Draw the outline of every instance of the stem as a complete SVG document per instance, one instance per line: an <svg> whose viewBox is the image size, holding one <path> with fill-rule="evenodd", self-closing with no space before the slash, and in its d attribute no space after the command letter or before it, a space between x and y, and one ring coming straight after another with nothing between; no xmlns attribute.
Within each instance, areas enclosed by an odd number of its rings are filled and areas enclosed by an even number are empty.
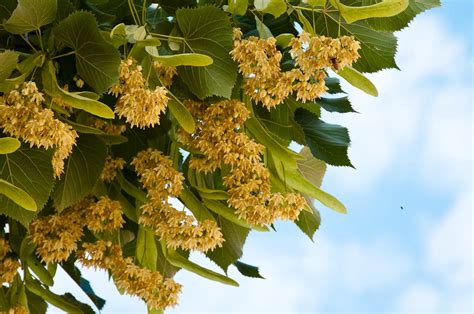
<svg viewBox="0 0 474 314"><path fill-rule="evenodd" d="M38 29L36 30L36 34L37 34L40 45L42 51L44 52L43 42L42 41L42 36L41 31L42 30Z"/></svg>
<svg viewBox="0 0 474 314"><path fill-rule="evenodd" d="M74 51L72 51L59 55L53 57L52 60L63 57L75 54L76 53L75 49Z"/></svg>
<svg viewBox="0 0 474 314"><path fill-rule="evenodd" d="M145 25L146 23L146 4L147 0L143 0L142 9L142 24Z"/></svg>
<svg viewBox="0 0 474 314"><path fill-rule="evenodd" d="M38 51L29 41L23 34L20 34L20 35L25 42L36 52L38 52Z"/></svg>
<svg viewBox="0 0 474 314"><path fill-rule="evenodd" d="M138 14L138 12L136 12L136 9L134 5L133 0L128 0L129 7L135 24L138 25L139 25Z"/></svg>
<svg viewBox="0 0 474 314"><path fill-rule="evenodd" d="M184 41L185 43L186 39L184 37L174 36L162 34L154 33L150 33L155 37L160 38L161 36L161 39L170 39Z"/></svg>

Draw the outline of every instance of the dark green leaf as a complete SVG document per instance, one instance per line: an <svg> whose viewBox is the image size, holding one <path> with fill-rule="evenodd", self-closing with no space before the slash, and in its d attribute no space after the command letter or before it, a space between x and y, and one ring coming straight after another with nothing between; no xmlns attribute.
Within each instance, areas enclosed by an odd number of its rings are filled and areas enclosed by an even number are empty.
<svg viewBox="0 0 474 314"><path fill-rule="evenodd" d="M347 96L343 96L345 97L332 98L322 97L317 100L316 103L329 112L336 112L341 113L356 112L353 108Z"/></svg>
<svg viewBox="0 0 474 314"><path fill-rule="evenodd" d="M70 277L81 289L91 300L97 307L99 310L102 309L105 304L105 300L100 297L96 295L90 284L88 280L82 277L80 270L72 262L68 261L61 264L61 266L64 270Z"/></svg>
<svg viewBox="0 0 474 314"><path fill-rule="evenodd" d="M9 19L3 25L7 31L13 34L18 34L27 33L34 30L38 30L42 26L50 23L54 21L57 9L57 0L18 0L18 4Z"/></svg>
<svg viewBox="0 0 474 314"><path fill-rule="evenodd" d="M340 82L338 78L336 77L326 77L325 80L325 84L328 89L328 93L333 94L344 93L340 85Z"/></svg>
<svg viewBox="0 0 474 314"><path fill-rule="evenodd" d="M295 119L303 128L305 134L306 142L312 153L315 157L329 164L336 166L349 166L353 167L347 155L347 151L350 144L349 134L347 129L338 125L330 124L326 123L313 114L306 110L302 109L298 109L295 114Z"/></svg>
<svg viewBox="0 0 474 314"><path fill-rule="evenodd" d="M227 272L228 266L234 263L242 256L243 252L242 250L246 239L251 229L244 228L233 223L219 216L218 215L217 221L225 240L222 246L215 249L206 253L206 257L207 256L226 272Z"/></svg>
<svg viewBox="0 0 474 314"><path fill-rule="evenodd" d="M258 267L251 265L238 261L237 260L234 264L234 265L242 275L253 278L258 278L265 279L264 277L260 275L259 271L259 267Z"/></svg>
<svg viewBox="0 0 474 314"><path fill-rule="evenodd" d="M189 7L193 7L197 5L197 1L195 0L158 0L157 2L159 3L160 7L161 7L168 12L174 14L175 12L178 8Z"/></svg>
<svg viewBox="0 0 474 314"><path fill-rule="evenodd" d="M28 301L29 313L32 314L43 314L47 312L48 304L40 297L35 294L31 293L28 289L26 293Z"/></svg>
<svg viewBox="0 0 474 314"><path fill-rule="evenodd" d="M214 95L230 98L231 94L237 75L237 66L230 57L229 53L233 46L232 33L232 26L226 13L220 9L215 7L202 7L193 9L180 9L176 11L177 22L187 44L182 44L182 53L187 52L204 54L209 56L215 61L211 65L204 67L194 67L186 66L178 68L179 75L195 95L202 99Z"/></svg>
<svg viewBox="0 0 474 314"><path fill-rule="evenodd" d="M53 198L55 206L59 211L74 204L86 196L94 187L104 166L106 155L106 145L94 135L85 134L80 136L76 146L71 155L65 164L65 169L63 174L57 183L53 194Z"/></svg>
<svg viewBox="0 0 474 314"><path fill-rule="evenodd" d="M38 210L42 210L48 199L54 184L53 173L51 163L52 151L23 147L13 153L6 155L0 155L0 178L22 189L35 200ZM35 213L24 209L9 199L4 196L0 195L0 213L4 214L14 219L27 226L34 217Z"/></svg>
<svg viewBox="0 0 474 314"><path fill-rule="evenodd" d="M78 73L84 80L89 85L98 93L102 94L118 80L118 73L120 62L120 55L116 48L105 40L100 33L99 28L93 14L89 12L76 12L61 22L55 27L54 32L55 38L71 49L75 50L76 60L76 66Z"/></svg>
<svg viewBox="0 0 474 314"><path fill-rule="evenodd" d="M433 8L441 6L440 0L410 0L409 5L407 9L401 13L395 16L386 18L376 18L368 19L367 21L370 26L375 29L385 31L398 31L408 26L415 16L424 11ZM361 5L370 5L378 2L378 0L360 0Z"/></svg>

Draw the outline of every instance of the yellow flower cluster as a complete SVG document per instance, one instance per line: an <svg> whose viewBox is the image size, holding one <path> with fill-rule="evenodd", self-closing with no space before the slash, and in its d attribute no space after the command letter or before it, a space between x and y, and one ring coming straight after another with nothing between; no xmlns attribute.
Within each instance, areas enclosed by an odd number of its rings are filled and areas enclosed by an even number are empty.
<svg viewBox="0 0 474 314"><path fill-rule="evenodd" d="M343 36L336 39L324 36L312 36L308 33L304 32L297 38L293 38L290 43L292 47L290 51L296 63L305 74L310 75L321 69L327 68L331 68L336 71L341 69L348 65L350 65L360 57L358 51L360 48L360 43L351 36Z"/></svg>
<svg viewBox="0 0 474 314"><path fill-rule="evenodd" d="M323 36L311 36L303 31L298 38L292 39L290 52L295 61L295 68L289 71L281 71L280 64L283 54L276 48L276 38L260 39L253 36L243 40L241 31L237 29L234 32L234 48L231 52L232 57L239 65L239 70L245 77L245 92L253 100L259 102L268 109L272 108L282 103L290 94L296 93L296 99L305 102L317 99L327 90L324 80L326 76L325 69L331 68L337 71L355 61L359 58L358 50L360 45L353 37L345 36L335 39Z"/></svg>
<svg viewBox="0 0 474 314"><path fill-rule="evenodd" d="M118 158L114 159L110 156L107 156L104 167L101 173L100 178L101 181L109 183L113 181L117 175L117 171L123 169L125 165L125 160L121 159L123 158Z"/></svg>
<svg viewBox="0 0 474 314"><path fill-rule="evenodd" d="M134 126L142 128L151 127L160 123L160 114L166 110L167 103L169 99L166 95L167 91L166 88L158 86L153 90L148 89L146 85L146 80L142 72L142 67L136 64L136 60L129 59L122 60L119 71L119 82L110 89L110 93L116 96L120 96L115 107L115 112L121 117L125 117L127 122Z"/></svg>
<svg viewBox="0 0 474 314"><path fill-rule="evenodd" d="M9 308L8 314L29 314L29 312L24 306L20 305L17 304L17 305L10 309Z"/></svg>
<svg viewBox="0 0 474 314"><path fill-rule="evenodd" d="M166 66L157 61L153 61L153 66L161 83L164 85L162 86L168 87L172 85L172 81L174 77L177 73L177 71L176 67L168 66Z"/></svg>
<svg viewBox="0 0 474 314"><path fill-rule="evenodd" d="M16 276L18 268L20 267L20 263L17 260L7 256L11 251L10 245L8 243L5 239L0 237L0 286L5 283L9 284L13 282L15 276Z"/></svg>
<svg viewBox="0 0 474 314"><path fill-rule="evenodd" d="M115 283L119 289L123 289L129 295L140 297L146 302L149 307L157 309L163 309L177 304L178 296L182 287L171 278L165 278L157 271L152 271L148 269L137 266L130 257L124 258L120 246L114 245L109 241L99 240L94 243L83 243L83 249L77 252L78 259L83 266L102 269L110 271Z"/></svg>
<svg viewBox="0 0 474 314"><path fill-rule="evenodd" d="M120 203L112 200L107 197L102 197L96 202L90 199L86 198L74 205L65 209L60 213L46 216L35 219L30 225L29 236L32 242L37 245L36 253L41 257L42 261L47 263L64 261L68 259L71 253L77 250L79 241L83 234L83 228L85 227L94 232L112 231L116 229L121 228L124 222L122 209Z"/></svg>
<svg viewBox="0 0 474 314"><path fill-rule="evenodd" d="M169 201L169 197L178 197L182 190L184 176L173 167L173 161L159 151L150 149L149 150L140 152L131 162L139 176L139 180L147 191L148 202L141 207L142 211L139 219L139 223L154 230L156 235L165 241L168 247L202 251L203 252L210 250L222 245L223 239L222 234L215 221L205 220L197 224L193 216L188 215L183 211L179 211L172 207Z"/></svg>
<svg viewBox="0 0 474 314"><path fill-rule="evenodd" d="M53 156L52 163L55 177L59 177L63 173L64 165L64 161L71 153L76 141L78 134L73 130L71 126L54 118L54 112L49 109L45 109L41 106L44 101L43 94L39 92L34 82L24 83L21 90L14 90L4 96L0 96L0 127L3 128L3 132L19 138L34 146L47 148L56 147L56 150Z"/></svg>
<svg viewBox="0 0 474 314"><path fill-rule="evenodd" d="M113 124L100 119L95 119L92 125L94 127L104 132L109 135L120 135L124 132L126 131L126 125L122 124Z"/></svg>
<svg viewBox="0 0 474 314"><path fill-rule="evenodd" d="M30 225L30 238L33 243L37 245L36 252L43 262L49 263L60 262L67 260L72 252L77 250L77 243L83 235L83 231L84 219L81 211L90 204L90 200L83 200L78 204L64 210L60 213L46 216L35 219Z"/></svg>
<svg viewBox="0 0 474 314"><path fill-rule="evenodd" d="M224 164L230 166L229 173L223 179L223 183L228 189L230 196L228 203L235 208L239 217L252 224L260 225L272 223L275 219L295 220L305 205L305 200L302 195L293 193L283 195L279 193L271 193L270 174L268 170L264 165L261 157L264 147L254 141L242 132L242 126L250 113L243 103L235 100L226 100L208 106L195 102L185 102L188 108L196 119L197 123L197 131L189 137L184 137L184 141L190 143L193 149L204 153L204 157L196 156L190 160L189 167L205 173L214 171ZM180 133L181 140L184 133Z"/></svg>
<svg viewBox="0 0 474 314"><path fill-rule="evenodd" d="M110 198L102 196L97 202L93 203L85 209L84 214L85 221L88 229L94 232L110 231L121 228L125 221L122 216L123 215L122 208L120 202L111 200Z"/></svg>

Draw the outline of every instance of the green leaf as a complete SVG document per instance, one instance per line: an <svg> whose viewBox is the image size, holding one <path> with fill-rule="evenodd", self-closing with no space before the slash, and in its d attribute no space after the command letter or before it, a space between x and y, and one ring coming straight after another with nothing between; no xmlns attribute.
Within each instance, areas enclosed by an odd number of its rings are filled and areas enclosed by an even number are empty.
<svg viewBox="0 0 474 314"><path fill-rule="evenodd" d="M204 205L194 194L187 186L184 186L179 198L183 203L193 214L193 215L198 221L209 220L215 221L214 217Z"/></svg>
<svg viewBox="0 0 474 314"><path fill-rule="evenodd" d="M357 62L353 64L353 67L361 72L376 72L388 68L397 68L394 57L396 52L397 43L397 39L392 33L374 30L370 26L366 21L360 21L349 24L342 20L337 12L329 12L323 11L315 13L316 18L314 26L316 33L334 38L345 35L352 36L360 42L361 48L358 52L361 56ZM304 14L309 17L311 12L305 12Z"/></svg>
<svg viewBox="0 0 474 314"><path fill-rule="evenodd" d="M300 192L301 193L317 200L324 205L340 213L346 213L347 211L344 205L339 200L315 186L303 176L297 167L296 162L292 163L286 163L274 155L271 155L271 160L279 178L283 181L285 185Z"/></svg>
<svg viewBox="0 0 474 314"><path fill-rule="evenodd" d="M9 50L0 53L0 64L2 65L0 68L0 83L6 79L9 78L16 66L18 62L18 56L19 56L17 52Z"/></svg>
<svg viewBox="0 0 474 314"><path fill-rule="evenodd" d="M322 97L317 100L316 99L316 103L327 111L330 112L346 113L351 112L356 112L353 108L347 96L343 96L345 97L332 98Z"/></svg>
<svg viewBox="0 0 474 314"><path fill-rule="evenodd" d="M243 248L246 239L250 231L249 229L237 225L219 216L217 220L222 233L225 240L222 247L218 247L213 250L206 253L206 255L227 273L228 266L236 262L243 254Z"/></svg>
<svg viewBox="0 0 474 314"><path fill-rule="evenodd" d="M388 31L398 31L408 26L415 16L424 11L433 8L441 6L440 0L409 0L409 4L407 9L400 13L392 17L384 18L372 18L367 20L368 24L373 28L377 30ZM378 2L378 0L361 0L361 5L370 5L374 4Z"/></svg>
<svg viewBox="0 0 474 314"><path fill-rule="evenodd" d="M0 155L0 178L23 190L35 200L37 211L42 210L48 199L54 184L53 171L51 164L52 151L23 147L11 154L5 155ZM20 206L4 196L0 195L0 213L4 214L18 221L26 227L35 216L34 212L25 210Z"/></svg>
<svg viewBox="0 0 474 314"><path fill-rule="evenodd" d="M174 250L166 247L166 243L165 245L162 241L161 244L163 253L168 261L173 265L187 270L205 278L219 282L229 285L236 286L240 285L234 280L228 277L208 269L190 261Z"/></svg>
<svg viewBox="0 0 474 314"><path fill-rule="evenodd" d="M223 217L234 224L241 227L249 229L254 229L260 231L268 231L268 228L259 226L252 225L245 221L241 219L236 215L235 211L223 203L219 201L208 199L202 199L205 206L215 213Z"/></svg>
<svg viewBox="0 0 474 314"><path fill-rule="evenodd" d="M298 160L297 163L298 168L305 178L315 186L319 188L321 186L323 178L326 172L327 166L324 162L318 159L313 156L310 149L305 145L300 152L301 155L305 157L305 160Z"/></svg>
<svg viewBox="0 0 474 314"><path fill-rule="evenodd" d="M267 39L273 37L273 34L272 34L270 29L256 16L255 15L256 27L256 28L258 32L261 39Z"/></svg>
<svg viewBox="0 0 474 314"><path fill-rule="evenodd" d="M23 190L4 180L0 178L0 194L3 194L15 203L25 209L31 211L37 211L37 206L34 199L27 193Z"/></svg>
<svg viewBox="0 0 474 314"><path fill-rule="evenodd" d="M353 167L347 155L347 151L350 144L349 134L347 129L338 125L326 123L313 114L303 109L298 109L295 114L296 121L301 125L304 131L307 144L311 150L312 154L317 158L329 164L336 166L348 166Z"/></svg>
<svg viewBox="0 0 474 314"><path fill-rule="evenodd" d="M181 78L195 95L202 99L214 95L230 98L232 90L237 77L237 66L233 61L229 53L233 46L232 26L226 13L220 9L215 7L201 7L192 9L180 9L176 11L176 18L180 29L186 41L186 45L182 45L182 53L190 52L207 55L214 60L213 64L205 67L196 67L184 66L178 68L178 72Z"/></svg>
<svg viewBox="0 0 474 314"><path fill-rule="evenodd" d="M281 15L286 12L287 8L287 6L285 0L255 0L254 3L255 9L264 13L268 13L271 14L277 18Z"/></svg>
<svg viewBox="0 0 474 314"><path fill-rule="evenodd" d="M52 305L68 313L83 313L75 304L63 296L60 296L43 287L40 282L34 279L26 279L26 287L27 289Z"/></svg>
<svg viewBox="0 0 474 314"><path fill-rule="evenodd" d="M298 101L295 98L291 97L287 97L289 98L285 99L285 104L291 109L293 116L295 111L299 108L306 109L306 110L311 112L317 116L319 117L321 113L321 106L318 104L314 102L305 102L305 103Z"/></svg>
<svg viewBox="0 0 474 314"><path fill-rule="evenodd" d="M320 225L321 220L319 211L316 210L311 207L308 206L308 210L304 210L299 214L298 218L295 222L295 223L313 242L313 238L315 233L319 227Z"/></svg>
<svg viewBox="0 0 474 314"><path fill-rule="evenodd" d="M27 33L34 30L39 30L40 27L53 22L56 16L57 8L57 0L18 0L18 4L9 19L3 25L7 31L13 34L18 34Z"/></svg>
<svg viewBox="0 0 474 314"><path fill-rule="evenodd" d="M372 96L376 97L378 96L378 92L374 84L366 77L361 73L355 69L350 66L346 66L346 67L337 72L339 76L343 77L345 80L353 86L359 89Z"/></svg>
<svg viewBox="0 0 474 314"><path fill-rule="evenodd" d="M303 0L302 3L304 3L311 7L315 7L320 6L324 7L326 4L327 0Z"/></svg>
<svg viewBox="0 0 474 314"><path fill-rule="evenodd" d="M43 264L39 261L37 257L33 255L34 256L29 256L27 260L26 259L26 263L40 281L44 284L50 287L54 285L54 281L53 277L48 271Z"/></svg>
<svg viewBox="0 0 474 314"><path fill-rule="evenodd" d="M94 187L104 166L106 157L106 147L104 143L94 135L83 134L79 139L71 155L65 164L65 169L63 174L57 183L53 194L53 198L56 209L60 211L67 207L72 205L84 198Z"/></svg>
<svg viewBox="0 0 474 314"><path fill-rule="evenodd" d="M73 13L67 18L59 23L54 29L55 38L61 42L66 46L74 50L76 58L76 66L78 73L84 81L100 94L107 91L118 79L118 74L120 62L120 54L116 48L105 40L100 33L97 23L93 14L89 12L82 11Z"/></svg>
<svg viewBox="0 0 474 314"><path fill-rule="evenodd" d="M166 66L175 66L173 67L182 66L187 66L202 67L210 65L213 63L213 59L209 56L204 54L196 53L186 53L171 55L159 55L153 54L148 48L152 46L148 46L144 48L153 58L153 60L158 61L162 64Z"/></svg>
<svg viewBox="0 0 474 314"><path fill-rule="evenodd" d="M193 117L189 111L184 105L182 102L174 99L170 99L168 103L168 107L170 111L173 116L184 130L189 133L193 133L195 130L195 122Z"/></svg>
<svg viewBox="0 0 474 314"><path fill-rule="evenodd" d="M248 0L229 0L228 2L228 6L226 11L235 15L239 15L243 16L246 14L248 7Z"/></svg>
<svg viewBox="0 0 474 314"><path fill-rule="evenodd" d="M155 271L157 266L157 257L158 259L157 247L154 232L147 230L143 227L139 225L138 229L135 255L139 264L144 267L151 270Z"/></svg>
<svg viewBox="0 0 474 314"><path fill-rule="evenodd" d="M302 159L302 157L298 154L281 145L275 138L271 136L262 124L261 124L257 118L253 117L245 121L245 125L257 141L262 144L280 159L284 161L289 163L293 162L298 159Z"/></svg>
<svg viewBox="0 0 474 314"><path fill-rule="evenodd" d="M275 37L277 45L283 48L287 48L290 44L290 42L294 37L294 35L290 33L282 33Z"/></svg>
<svg viewBox="0 0 474 314"><path fill-rule="evenodd" d="M242 275L253 278L258 278L265 279L264 277L260 275L258 267L251 265L238 261L237 260L234 264L234 265Z"/></svg>
<svg viewBox="0 0 474 314"><path fill-rule="evenodd" d="M105 104L85 96L83 92L69 92L59 87L57 80L53 63L50 60L43 69L42 72L42 78L45 92L51 96L60 98L68 105L74 108L83 110L97 116L108 119L114 119L114 112Z"/></svg>
<svg viewBox="0 0 474 314"><path fill-rule="evenodd" d="M21 143L18 139L10 137L3 137L5 138L0 138L0 154L9 154L14 152L20 148L21 144Z"/></svg>
<svg viewBox="0 0 474 314"><path fill-rule="evenodd" d="M396 15L404 11L408 6L410 0L383 0L380 2L371 5L365 6L348 6L341 3L340 0L329 0L334 7L338 8L344 18L348 23L352 23L356 21L370 18L391 17Z"/></svg>
<svg viewBox="0 0 474 314"><path fill-rule="evenodd" d="M345 93L342 89L340 85L340 80L336 77L326 77L325 80L325 84L327 88L328 86L328 90L327 92L331 94Z"/></svg>
<svg viewBox="0 0 474 314"><path fill-rule="evenodd" d="M311 23L302 12L301 10L296 10L298 17L298 19L301 24L304 31L314 36L316 35L313 25Z"/></svg>
<svg viewBox="0 0 474 314"><path fill-rule="evenodd" d="M14 89L18 86L22 84L35 68L41 66L44 61L44 55L39 52L28 57L17 65L17 68L22 74L16 77L6 79L1 82L0 80L0 92L7 93Z"/></svg>
<svg viewBox="0 0 474 314"><path fill-rule="evenodd" d="M41 298L35 294L32 293L28 290L26 290L26 294L28 301L29 313L32 314L42 314L47 312L48 304Z"/></svg>

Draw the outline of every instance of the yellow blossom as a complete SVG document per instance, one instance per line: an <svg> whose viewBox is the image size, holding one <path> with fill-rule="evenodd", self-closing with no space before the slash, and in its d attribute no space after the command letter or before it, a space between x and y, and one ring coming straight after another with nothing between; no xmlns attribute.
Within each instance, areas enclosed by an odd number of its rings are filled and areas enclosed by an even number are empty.
<svg viewBox="0 0 474 314"><path fill-rule="evenodd" d="M3 285L4 283L11 284L16 276L17 272L20 267L20 263L15 258L6 256L11 252L10 244L4 239L0 237L0 285Z"/></svg>
<svg viewBox="0 0 474 314"><path fill-rule="evenodd" d="M142 298L150 308L160 309L175 306L182 286L170 278L164 278L160 272L147 269L134 264L132 258L124 258L122 250L119 245L113 245L111 241L99 240L94 243L84 243L82 249L78 251L77 256L80 263L86 267L91 267L110 271L113 279L118 288L124 290L127 294Z"/></svg>
<svg viewBox="0 0 474 314"><path fill-rule="evenodd" d="M125 160L121 159L123 158L118 158L114 159L110 156L107 156L104 167L101 173L100 178L101 181L109 183L113 181L117 175L117 171L123 169L125 165Z"/></svg>
<svg viewBox="0 0 474 314"><path fill-rule="evenodd" d="M63 173L64 167L64 161L71 153L74 145L76 144L77 132L73 130L71 126L54 118L54 113L52 110L43 108L42 104L44 100L43 94L39 92L34 82L28 82L23 84L22 90L14 90L7 94L0 97L0 127L3 128L3 132L21 139L33 146L48 148L56 147L52 162L55 177L59 177Z"/></svg>
<svg viewBox="0 0 474 314"><path fill-rule="evenodd" d="M192 149L202 152L203 155L195 156L190 160L189 167L205 173L214 171L226 164L230 167L227 175L222 178L230 197L227 203L234 208L239 217L252 224L260 225L272 223L275 219L296 220L305 203L304 199L301 195L292 193L284 195L271 193L270 174L262 162L262 155L264 147L254 141L242 132L242 126L250 114L244 104L235 100L225 100L207 106L194 102L184 102L196 118L197 126L196 132L187 139Z"/></svg>
<svg viewBox="0 0 474 314"><path fill-rule="evenodd" d="M196 224L194 217L187 214L183 211L178 211L169 204L169 197L178 197L182 190L184 178L182 174L175 169L171 160L160 152L156 150L148 149L150 150L140 152L131 162L139 176L139 180L147 191L148 202L141 207L142 211L139 219L139 223L154 230L156 235L165 241L168 247L192 250L207 251L221 245L224 240L216 222L209 220L205 220Z"/></svg>
<svg viewBox="0 0 474 314"><path fill-rule="evenodd" d="M91 200L85 199L79 203L64 210L60 213L37 218L30 224L30 238L33 243L37 245L36 253L38 254L42 261L47 263L60 262L67 260L72 252L77 249L77 243L83 235L83 229L85 222L82 214L83 210L91 204Z"/></svg>
<svg viewBox="0 0 474 314"><path fill-rule="evenodd" d="M126 121L132 125L142 128L151 127L160 123L160 116L166 109L168 100L166 88L158 86L153 90L148 89L146 85L146 80L142 73L142 67L138 65L133 59L122 60L119 71L119 82L110 89L110 93L116 96L120 96L115 107L115 112L121 117L125 117Z"/></svg>
<svg viewBox="0 0 474 314"><path fill-rule="evenodd" d="M85 221L88 229L95 232L111 231L117 229L121 228L125 221L122 216L123 212L121 207L120 202L111 200L111 199L103 195L98 201L91 204L86 208L84 210Z"/></svg>

